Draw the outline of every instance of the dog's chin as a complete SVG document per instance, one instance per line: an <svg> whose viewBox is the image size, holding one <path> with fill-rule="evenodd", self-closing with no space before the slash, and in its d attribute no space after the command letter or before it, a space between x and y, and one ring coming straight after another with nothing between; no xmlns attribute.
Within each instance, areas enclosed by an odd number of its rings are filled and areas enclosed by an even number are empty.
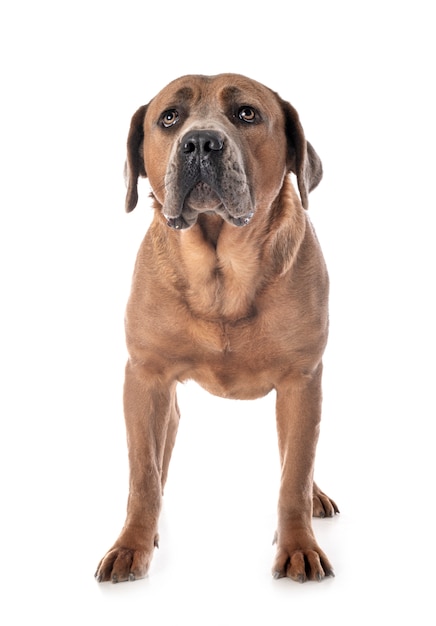
<svg viewBox="0 0 436 626"><path fill-rule="evenodd" d="M251 211L243 215L233 215L229 210L215 191L210 186L205 183L198 183L186 197L181 214L175 217L166 216L167 220L167 225L171 228L178 230L185 230L195 225L200 214L211 214L218 215L224 220L230 224L239 227L247 225L251 220L254 213Z"/></svg>

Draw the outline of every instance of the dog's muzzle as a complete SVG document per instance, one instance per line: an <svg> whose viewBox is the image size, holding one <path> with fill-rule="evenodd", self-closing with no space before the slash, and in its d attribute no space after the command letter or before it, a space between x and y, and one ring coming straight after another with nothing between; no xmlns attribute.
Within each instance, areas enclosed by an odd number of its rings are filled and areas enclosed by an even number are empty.
<svg viewBox="0 0 436 626"><path fill-rule="evenodd" d="M194 225L200 213L216 213L232 225L240 227L249 223L254 213L252 200L241 154L237 147L221 131L196 129L188 132L182 137L175 152L170 160L165 179L166 187L166 194L163 210L168 226L175 229L185 229Z"/></svg>

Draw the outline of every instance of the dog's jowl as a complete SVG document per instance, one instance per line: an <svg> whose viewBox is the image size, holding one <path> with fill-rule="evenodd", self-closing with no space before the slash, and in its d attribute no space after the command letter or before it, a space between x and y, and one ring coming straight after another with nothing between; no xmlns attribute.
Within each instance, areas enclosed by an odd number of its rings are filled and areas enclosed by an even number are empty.
<svg viewBox="0 0 436 626"><path fill-rule="evenodd" d="M122 582L146 576L158 538L158 525L163 490L180 417L175 391L178 383L192 378L211 393L225 398L253 399L275 391L281 474L273 577L288 577L296 581L319 580L334 573L330 562L315 540L311 516L333 516L339 509L312 481L321 413L322 358L328 335L328 277L322 254L307 213L309 192L318 185L322 176L321 160L306 138L295 108L264 85L237 74L212 76L184 76L172 82L133 115L126 149L127 212L134 210L138 199L138 177L147 177L152 190L154 218L139 250L126 315L126 334L129 357L125 372L124 405L130 467L130 488L126 521L118 539L100 562L96 574L97 581ZM298 190L293 187L289 173L295 174Z"/></svg>

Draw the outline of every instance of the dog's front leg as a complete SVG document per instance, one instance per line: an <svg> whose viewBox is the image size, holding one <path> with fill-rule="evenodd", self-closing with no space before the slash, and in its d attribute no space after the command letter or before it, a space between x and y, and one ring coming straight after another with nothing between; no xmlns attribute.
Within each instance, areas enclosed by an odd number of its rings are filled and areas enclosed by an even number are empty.
<svg viewBox="0 0 436 626"><path fill-rule="evenodd" d="M276 534L277 552L273 570L274 577L278 578L286 576L296 581L321 580L326 576L333 575L333 570L326 556L318 546L312 528L313 471L321 412L321 384L322 364L312 375L302 374L284 381L277 388L277 423L279 447L281 462L281 482L278 509L278 525Z"/></svg>
<svg viewBox="0 0 436 626"><path fill-rule="evenodd" d="M118 539L102 560L97 568L96 577L99 582L107 581L118 582L137 579L145 576L149 568L154 549L158 541L158 520L161 507L163 474L168 469L163 467L169 420L177 417L175 393L175 383L163 385L161 380L153 376L140 365L136 365L129 361L127 365L124 390L124 407L129 455L130 473L130 480L126 522Z"/></svg>

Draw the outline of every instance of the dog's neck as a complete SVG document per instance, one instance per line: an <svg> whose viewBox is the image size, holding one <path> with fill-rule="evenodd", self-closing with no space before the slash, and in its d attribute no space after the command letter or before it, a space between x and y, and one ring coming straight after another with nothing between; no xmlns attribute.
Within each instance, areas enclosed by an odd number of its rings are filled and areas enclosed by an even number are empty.
<svg viewBox="0 0 436 626"><path fill-rule="evenodd" d="M184 295L188 305L194 315L211 320L216 319L234 321L253 316L254 302L261 274L259 271L260 251L254 249L253 241L247 227L238 228L224 222L220 216L202 214L195 226L186 231L180 232L180 252L187 289Z"/></svg>
<svg viewBox="0 0 436 626"><path fill-rule="evenodd" d="M220 216L212 213L204 213L199 215L198 223L203 233L205 240L210 242L210 244L216 248L219 236L221 232L223 226L225 222Z"/></svg>

